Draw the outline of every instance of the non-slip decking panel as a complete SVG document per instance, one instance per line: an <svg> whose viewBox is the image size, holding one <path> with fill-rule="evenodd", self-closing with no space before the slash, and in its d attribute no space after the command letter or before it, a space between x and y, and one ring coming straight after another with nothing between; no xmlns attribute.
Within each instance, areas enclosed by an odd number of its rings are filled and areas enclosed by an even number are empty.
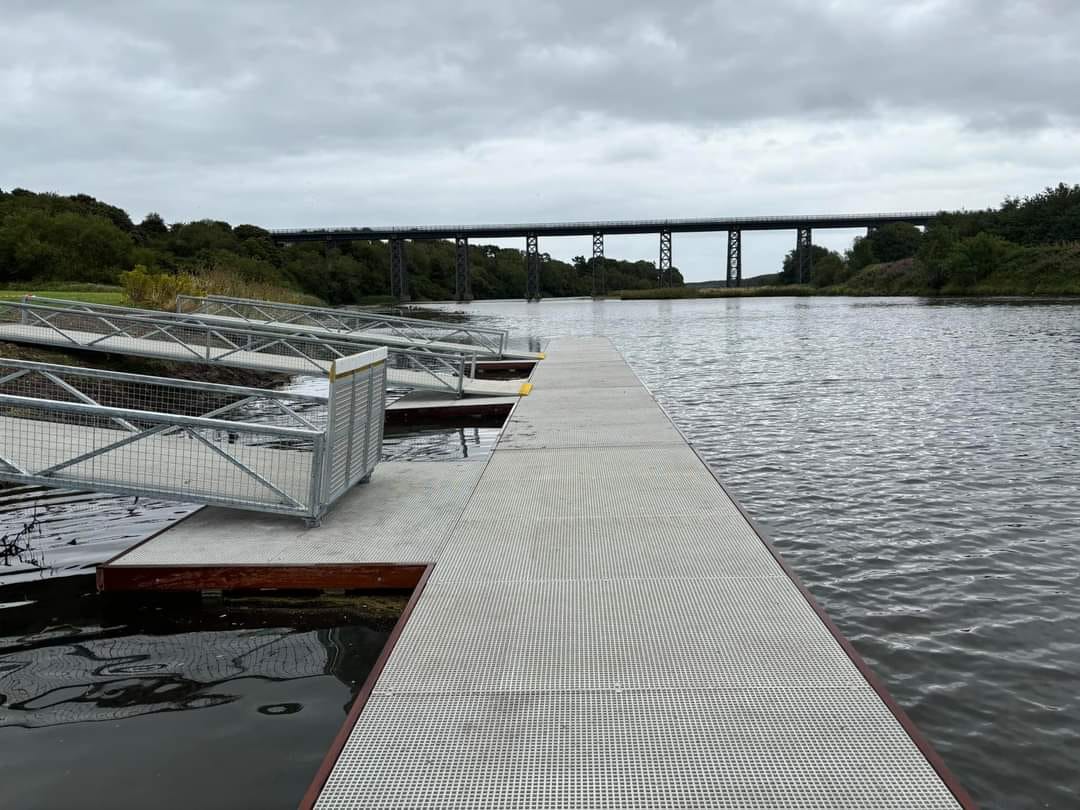
<svg viewBox="0 0 1080 810"><path fill-rule="evenodd" d="M706 579L724 577L778 577L784 575L764 545L745 541L742 536L753 533L735 508L700 515L617 516L573 518L559 517L524 521L502 518L465 518L458 526L453 547L445 551L432 575L432 582L583 580L661 578L684 579Z"/></svg>
<svg viewBox="0 0 1080 810"><path fill-rule="evenodd" d="M558 339L533 376L538 388L518 405L319 797L318 808L908 808L915 810L959 806L929 762L738 509L604 339ZM627 412L604 424L621 402Z"/></svg>
<svg viewBox="0 0 1080 810"><path fill-rule="evenodd" d="M790 581L783 577L735 578L718 587L716 581L661 579L525 582L430 583L375 689L390 694L453 692L463 694L516 691L738 688L868 688L864 679Z"/></svg>
<svg viewBox="0 0 1080 810"><path fill-rule="evenodd" d="M513 691L465 696L446 694L372 696L317 803L323 810L427 810L519 810L554 809L743 810L946 810L957 806L934 772L869 687L860 690L758 689L613 690L562 692Z"/></svg>
<svg viewBox="0 0 1080 810"><path fill-rule="evenodd" d="M343 496L318 527L306 528L298 519L263 515L251 515L209 506L114 561L110 567L161 565L242 565L340 563L423 563L439 558L450 530L460 516L484 464L475 462L385 462L379 465L370 483L357 486Z"/></svg>

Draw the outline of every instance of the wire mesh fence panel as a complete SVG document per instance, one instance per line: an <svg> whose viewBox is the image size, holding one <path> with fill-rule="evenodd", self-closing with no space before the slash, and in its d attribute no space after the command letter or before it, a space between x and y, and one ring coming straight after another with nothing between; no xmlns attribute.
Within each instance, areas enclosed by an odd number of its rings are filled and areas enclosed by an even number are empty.
<svg viewBox="0 0 1080 810"><path fill-rule="evenodd" d="M325 489L326 496L331 502L357 483L370 477L380 457L385 417L385 385L386 367L384 362L374 362L352 369L339 364L343 370L335 375L330 384L327 467Z"/></svg>
<svg viewBox="0 0 1080 810"><path fill-rule="evenodd" d="M385 350L374 350L330 364L331 393L324 397L21 361L0 359L0 478L29 483L159 497L298 515L315 522L351 485L368 477L378 460L385 409ZM330 493L330 460L343 454L348 462Z"/></svg>

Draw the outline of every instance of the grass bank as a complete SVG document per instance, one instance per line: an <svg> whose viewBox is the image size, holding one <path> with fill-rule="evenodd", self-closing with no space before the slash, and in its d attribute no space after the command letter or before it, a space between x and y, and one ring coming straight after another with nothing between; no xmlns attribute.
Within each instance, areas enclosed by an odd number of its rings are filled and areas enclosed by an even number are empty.
<svg viewBox="0 0 1080 810"><path fill-rule="evenodd" d="M819 294L820 291L808 285L774 285L766 286L731 288L704 288L684 287L637 290L623 290L615 294L623 300L649 300L690 299L804 296Z"/></svg>
<svg viewBox="0 0 1080 810"><path fill-rule="evenodd" d="M118 285L45 283L41 285L27 285L19 287L6 287L0 290L0 301L19 301L29 294L43 297L99 304L122 305L126 303L125 293Z"/></svg>

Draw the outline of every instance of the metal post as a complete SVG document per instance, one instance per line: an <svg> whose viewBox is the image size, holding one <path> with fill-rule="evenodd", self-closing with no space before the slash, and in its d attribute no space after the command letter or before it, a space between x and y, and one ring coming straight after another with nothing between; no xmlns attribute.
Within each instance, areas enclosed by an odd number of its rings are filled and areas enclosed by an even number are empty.
<svg viewBox="0 0 1080 810"><path fill-rule="evenodd" d="M401 302L407 302L411 300L409 295L407 269L404 247L404 240L393 237L390 241L391 295Z"/></svg>
<svg viewBox="0 0 1080 810"><path fill-rule="evenodd" d="M526 280L527 284L526 301L539 301L541 297L540 292L540 257L538 247L538 238L535 233L531 233L526 236Z"/></svg>
<svg viewBox="0 0 1080 810"><path fill-rule="evenodd" d="M727 266L727 274L726 287L741 287L741 231L737 230L728 231Z"/></svg>
<svg viewBox="0 0 1080 810"><path fill-rule="evenodd" d="M812 241L812 231L810 227L799 227L797 235L796 255L797 275L797 280L799 284L807 282L811 279L813 268Z"/></svg>
<svg viewBox="0 0 1080 810"><path fill-rule="evenodd" d="M593 234L592 241L592 285L594 297L606 295L605 269L604 266L604 237L603 233L598 232Z"/></svg>
<svg viewBox="0 0 1080 810"><path fill-rule="evenodd" d="M456 256L456 296L458 302L467 302L472 300L471 283L468 256L468 242L467 237L459 236L455 238Z"/></svg>
<svg viewBox="0 0 1080 810"><path fill-rule="evenodd" d="M658 275L658 287L671 286L672 246L671 232L663 229L660 233L660 245Z"/></svg>

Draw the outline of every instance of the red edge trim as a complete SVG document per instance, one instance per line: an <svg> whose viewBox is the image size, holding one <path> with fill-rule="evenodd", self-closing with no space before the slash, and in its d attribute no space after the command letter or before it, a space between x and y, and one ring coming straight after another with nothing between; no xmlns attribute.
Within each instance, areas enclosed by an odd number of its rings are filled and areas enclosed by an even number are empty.
<svg viewBox="0 0 1080 810"><path fill-rule="evenodd" d="M977 804L951 771L929 741L892 696L885 685L869 666L801 581L795 572L780 554L762 529L731 492L648 387L643 383L635 370L627 362L628 367L659 408L705 468L732 502L766 548L867 682L893 715L963 810L979 810ZM622 358L622 353L616 350Z"/></svg>
<svg viewBox="0 0 1080 810"><path fill-rule="evenodd" d="M411 596L390 634L383 649L366 679L343 724L339 730L299 805L300 810L313 810L324 786L367 702L384 667L415 607L425 587L430 574L433 569L433 564L428 564L417 581Z"/></svg>

